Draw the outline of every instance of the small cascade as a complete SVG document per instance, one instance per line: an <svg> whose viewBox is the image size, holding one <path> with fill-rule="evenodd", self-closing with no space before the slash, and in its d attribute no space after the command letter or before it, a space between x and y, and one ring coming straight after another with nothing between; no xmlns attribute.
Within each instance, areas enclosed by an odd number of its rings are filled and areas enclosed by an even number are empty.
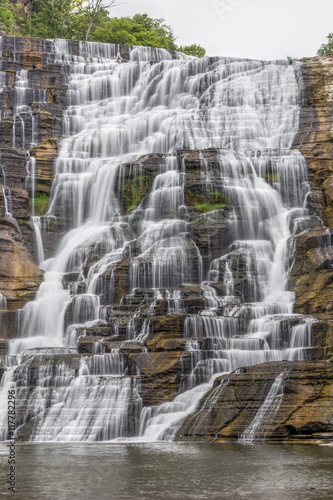
<svg viewBox="0 0 333 500"><path fill-rule="evenodd" d="M298 129L301 100L301 64L284 61L267 62L215 57L198 59L162 49L79 42L73 55L72 40L47 40L47 61L68 66L68 105L63 118L64 131L59 150L48 213L40 217L33 212L36 260L46 273L34 300L20 310L18 338L10 341L9 351L17 365L8 369L24 411L17 433L34 441L85 441L120 439L158 440L174 438L183 419L193 412L218 375L265 362L308 359L311 355L313 318L293 313L294 294L287 289L294 235L313 227L314 217L305 202L309 190L305 160L298 151L290 149ZM29 89L26 71L18 72L13 112L12 144L19 148L36 141L36 135L28 136L25 122L33 117L26 96L41 104L46 96ZM282 400L283 374L274 383L253 424L245 431L244 440L256 439ZM147 397L147 387L157 359L172 371L163 396ZM59 227L62 234L51 258L45 258L44 246L50 227ZM35 159L29 158L27 185L34 199L36 180ZM220 388L212 391L208 404L212 404ZM177 383L180 391L171 402L171 395Z"/></svg>
<svg viewBox="0 0 333 500"><path fill-rule="evenodd" d="M26 190L30 192L31 204L31 214L33 218L35 215L35 203L36 181L36 158L32 156L31 157L29 152L28 157L28 159L26 164L27 174L25 185Z"/></svg>
<svg viewBox="0 0 333 500"><path fill-rule="evenodd" d="M257 439L264 439L265 435L263 429L269 429L270 425L280 406L283 395L283 385L284 375L282 372L274 381L270 389L264 402L251 423L240 437L238 442L245 443L251 443Z"/></svg>
<svg viewBox="0 0 333 500"><path fill-rule="evenodd" d="M8 391L16 390L16 384L14 376L14 372L15 368L10 366L11 362L6 363L6 369L3 374L1 379L0 388L0 440L3 441L7 439L8 435Z"/></svg>
<svg viewBox="0 0 333 500"><path fill-rule="evenodd" d="M4 201L5 213L5 217L8 218L12 218L11 207L12 203L11 202L11 192L9 188L5 186L2 186L2 190Z"/></svg>
<svg viewBox="0 0 333 500"><path fill-rule="evenodd" d="M41 233L41 218L36 216L32 216L31 219L33 224L34 230L34 246L35 250L36 262L40 267L45 258L44 252L44 248Z"/></svg>
<svg viewBox="0 0 333 500"><path fill-rule="evenodd" d="M0 311L3 310L7 310L7 301L5 297L0 293Z"/></svg>
<svg viewBox="0 0 333 500"><path fill-rule="evenodd" d="M202 384L177 396L172 402L153 407L146 407L142 409L140 416L140 422L139 441L148 442L160 440L173 440L180 422L195 409L197 405L206 392L210 389L210 384Z"/></svg>
<svg viewBox="0 0 333 500"><path fill-rule="evenodd" d="M5 217L12 218L12 212L11 214L12 209L11 204L12 206L11 199L11 192L8 186L7 185L6 178L6 174L3 166L0 162L1 173L0 177L1 181L1 185L2 193L4 201ZM1 152L0 154L0 160L1 158ZM0 117L1 119L1 114Z"/></svg>

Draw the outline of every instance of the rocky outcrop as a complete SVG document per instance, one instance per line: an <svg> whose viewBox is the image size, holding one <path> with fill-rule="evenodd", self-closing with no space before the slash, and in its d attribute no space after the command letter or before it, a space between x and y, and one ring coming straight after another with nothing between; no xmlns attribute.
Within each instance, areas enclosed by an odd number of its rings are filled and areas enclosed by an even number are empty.
<svg viewBox="0 0 333 500"><path fill-rule="evenodd" d="M187 418L177 433L177 439L184 441L232 441L240 439L298 441L314 440L316 442L331 440L333 435L333 362L292 362L269 363L242 369L236 373L220 377L215 381L214 386L193 414ZM278 378L281 379L281 393L277 392L275 399L269 397L270 390ZM254 425L255 419L260 420L260 425Z"/></svg>
<svg viewBox="0 0 333 500"><path fill-rule="evenodd" d="M332 286L333 280L333 251L331 234L333 226L333 199L332 195L333 175L333 76L333 56L325 56L303 60L302 71L304 86L304 102L301 109L299 133L294 142L294 147L300 150L306 159L309 170L309 176L311 191L307 201L309 208L317 214L318 218L313 224L314 228L296 237L294 252L294 262L291 270L290 287L296 291L295 311L304 314L312 314L321 319L330 322L333 318ZM332 339L327 340L326 345L331 345ZM332 355L333 351L328 350L326 355ZM327 335L332 335L328 326Z"/></svg>
<svg viewBox="0 0 333 500"><path fill-rule="evenodd" d="M69 66L53 63L49 42L36 38L12 37L5 36L0 40L2 53L0 69L3 83L3 88L0 97L0 107L2 118L0 125L0 161L1 165L0 178L0 210L1 216L0 229L2 244L2 255L0 263L0 291L7 300L7 305L10 312L20 307L33 298L41 280L42 274L34 263L34 242L33 227L29 219L33 208L36 215L41 215L38 210L42 205L45 210L54 174L53 165L57 150L57 139L62 135L62 113L67 104L67 89L66 80ZM1 313L4 318L2 323L3 335L15 335L15 330L10 313Z"/></svg>

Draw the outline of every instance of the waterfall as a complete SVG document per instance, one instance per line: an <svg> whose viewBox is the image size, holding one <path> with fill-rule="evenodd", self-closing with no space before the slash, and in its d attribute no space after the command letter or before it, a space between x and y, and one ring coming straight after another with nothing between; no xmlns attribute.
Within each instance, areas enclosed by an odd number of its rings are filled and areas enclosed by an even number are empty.
<svg viewBox="0 0 333 500"><path fill-rule="evenodd" d="M30 440L105 440L136 437L142 440L172 439L181 420L193 410L218 374L229 372L243 366L272 361L305 359L310 348L313 318L293 314L294 294L288 291L288 242L302 224L305 230L313 215L304 207L308 188L306 163L300 152L290 149L299 124L301 64L284 61L267 62L215 57L199 59L159 49L129 48L129 60L124 63L118 46L79 42L79 55L70 55L68 41L55 40L48 61L70 64L69 105L64 114L64 133L56 162L50 207L46 216L34 217L36 256L46 273L35 299L20 312L19 337L10 342L10 353L18 359L13 374L20 399L27 410L19 427L31 421ZM131 340L147 354L146 341L153 331L152 319L160 301L166 301L166 315L186 316L183 329L184 351L180 357L183 392L172 401L155 406L144 406L141 397L141 375L138 366L130 369L120 350ZM223 212L228 241L209 262L194 236L190 205L197 179L205 183L207 196L214 200L210 205L202 193L197 194L199 201L194 207L200 214L200 221L207 221ZM96 326L113 328L113 336L96 343L98 349L80 357L80 366L73 367L67 350ZM45 260L43 248L48 226L55 220L65 220L68 231L60 239L53 256ZM110 318L109 305L115 305L117 292L117 266L127 261L129 293L124 293L119 304L119 318ZM197 286L204 305L199 313L187 310L186 285ZM200 150L198 164L188 189L187 153ZM133 312L126 325L126 340L119 333L123 311ZM22 98L26 88L26 74L21 70L20 83ZM248 434L252 436L264 418L260 415ZM153 158L154 166L148 175L145 165L146 158ZM117 342L121 344L106 352L107 342ZM31 183L35 184L35 165L31 163ZM135 299L137 293L145 294L138 306ZM40 367L31 375L33 362ZM13 145L18 141L13 126ZM210 159L214 148L216 155L214 162Z"/></svg>
<svg viewBox="0 0 333 500"><path fill-rule="evenodd" d="M264 434L262 428L265 419L267 428L268 428L279 408L283 397L283 372L274 381L268 393L264 402L258 411L250 425L246 428L244 432L239 438L239 442L250 443L259 438L264 438ZM258 433L258 428L259 430L259 436Z"/></svg>

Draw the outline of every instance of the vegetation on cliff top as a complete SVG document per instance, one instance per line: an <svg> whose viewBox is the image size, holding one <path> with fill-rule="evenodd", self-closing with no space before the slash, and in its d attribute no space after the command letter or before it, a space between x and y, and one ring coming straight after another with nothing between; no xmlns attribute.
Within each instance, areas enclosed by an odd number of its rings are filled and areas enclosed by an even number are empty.
<svg viewBox="0 0 333 500"><path fill-rule="evenodd" d="M317 53L318 56L322 56L333 53L333 33L330 33L327 37L327 42L326 44L322 44L320 48Z"/></svg>
<svg viewBox="0 0 333 500"><path fill-rule="evenodd" d="M0 31L10 35L19 35L49 38L60 38L91 41L129 45L150 46L172 50L179 50L189 55L203 57L206 52L204 48L196 44L185 46L177 46L176 39L172 29L166 24L164 19L154 19L145 14L137 14L132 17L111 17L109 9L116 5L116 0L32 0L27 7L23 7L18 0L2 0L0 8Z"/></svg>

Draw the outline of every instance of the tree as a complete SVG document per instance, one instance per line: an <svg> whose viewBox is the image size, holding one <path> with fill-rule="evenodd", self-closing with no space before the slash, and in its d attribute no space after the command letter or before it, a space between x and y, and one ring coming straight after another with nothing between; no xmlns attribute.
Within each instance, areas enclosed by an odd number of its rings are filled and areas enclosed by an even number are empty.
<svg viewBox="0 0 333 500"><path fill-rule="evenodd" d="M9 33L13 24L19 24L22 35L46 38L60 38L129 45L149 46L171 50L180 50L189 55L203 57L207 51L199 45L194 44L187 46L177 47L174 32L166 23L164 19L151 18L146 14L137 14L131 17L110 18L109 9L118 5L117 0L32 0L32 9L19 11L15 8L10 7L9 0L0 0L0 8L4 13L0 12L0 18L4 31Z"/></svg>
<svg viewBox="0 0 333 500"><path fill-rule="evenodd" d="M19 21L24 35L35 36L46 38L76 38L80 20L78 17L78 0L33 0L30 16L23 16Z"/></svg>
<svg viewBox="0 0 333 500"><path fill-rule="evenodd" d="M206 51L202 46L195 44L193 44L189 46L180 46L177 50L184 53L188 55L199 57L203 57L206 55Z"/></svg>
<svg viewBox="0 0 333 500"><path fill-rule="evenodd" d="M2 0L0 4L0 31L3 31L9 34L13 34L13 31L15 31L15 16L13 6L9 4L8 0Z"/></svg>
<svg viewBox="0 0 333 500"><path fill-rule="evenodd" d="M326 44L322 44L320 48L317 53L318 56L323 56L327 54L333 53L333 33L330 33L327 37L328 42Z"/></svg>
<svg viewBox="0 0 333 500"><path fill-rule="evenodd" d="M164 19L157 19L149 18L147 14L138 14L132 17L126 17L116 18L104 17L104 19L100 19L99 25L91 33L91 40L107 43L111 43L157 47L172 50L176 50L175 36L171 28L165 23Z"/></svg>
<svg viewBox="0 0 333 500"><path fill-rule="evenodd" d="M20 23L22 28L23 34L48 38L63 38L83 40L88 40L90 32L93 26L98 24L101 19L108 15L107 9L116 5L116 0L33 0L32 6L31 19L27 15L21 18Z"/></svg>
<svg viewBox="0 0 333 500"><path fill-rule="evenodd" d="M83 31L83 38L86 42L88 40L91 30L94 25L98 25L98 21L104 17L107 10L112 7L116 6L116 0L77 0L77 15L79 16Z"/></svg>

